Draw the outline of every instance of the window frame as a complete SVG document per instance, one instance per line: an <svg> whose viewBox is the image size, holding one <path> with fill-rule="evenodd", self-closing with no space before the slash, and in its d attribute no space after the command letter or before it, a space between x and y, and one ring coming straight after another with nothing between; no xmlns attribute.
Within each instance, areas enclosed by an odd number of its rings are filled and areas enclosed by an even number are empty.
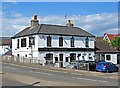
<svg viewBox="0 0 120 88"><path fill-rule="evenodd" d="M106 60L110 61L111 59L111 55L106 55ZM109 57L108 58L108 56L109 56Z"/></svg>
<svg viewBox="0 0 120 88"><path fill-rule="evenodd" d="M61 37L63 36L59 37L59 47L63 47L63 37Z"/></svg>
<svg viewBox="0 0 120 88"><path fill-rule="evenodd" d="M26 47L27 45L27 39L26 38L22 38L21 41L21 47ZM23 41L24 41L24 42L23 43Z"/></svg>
<svg viewBox="0 0 120 88"><path fill-rule="evenodd" d="M74 37L70 38L71 47L75 47L74 44L74 38L72 38Z"/></svg>
<svg viewBox="0 0 120 88"><path fill-rule="evenodd" d="M17 39L17 49L21 48L20 47L20 41L21 40Z"/></svg>
<svg viewBox="0 0 120 88"><path fill-rule="evenodd" d="M35 37L29 37L29 47L32 47L30 46L35 45ZM33 43L32 44L30 39L33 39Z"/></svg>
<svg viewBox="0 0 120 88"><path fill-rule="evenodd" d="M47 36L47 47L51 47L52 46L51 43L52 39L51 36Z"/></svg>
<svg viewBox="0 0 120 88"><path fill-rule="evenodd" d="M86 37L85 42L85 46L88 47L89 47L89 39L90 38Z"/></svg>

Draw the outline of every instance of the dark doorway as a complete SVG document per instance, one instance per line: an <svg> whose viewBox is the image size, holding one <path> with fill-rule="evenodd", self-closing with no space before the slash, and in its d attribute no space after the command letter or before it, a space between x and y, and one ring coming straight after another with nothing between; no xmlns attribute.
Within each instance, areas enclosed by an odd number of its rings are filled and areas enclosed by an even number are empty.
<svg viewBox="0 0 120 88"><path fill-rule="evenodd" d="M62 69L63 65L63 54L59 54L60 66Z"/></svg>

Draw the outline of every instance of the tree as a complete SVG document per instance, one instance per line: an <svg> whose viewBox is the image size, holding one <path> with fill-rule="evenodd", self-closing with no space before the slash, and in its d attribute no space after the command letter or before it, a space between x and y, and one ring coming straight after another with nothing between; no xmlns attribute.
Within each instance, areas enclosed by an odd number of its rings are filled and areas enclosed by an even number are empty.
<svg viewBox="0 0 120 88"><path fill-rule="evenodd" d="M116 50L120 50L120 37L116 37L111 41L111 45L112 47L118 49Z"/></svg>
<svg viewBox="0 0 120 88"><path fill-rule="evenodd" d="M103 42L108 45L110 45L110 41L109 43L108 39L104 39Z"/></svg>

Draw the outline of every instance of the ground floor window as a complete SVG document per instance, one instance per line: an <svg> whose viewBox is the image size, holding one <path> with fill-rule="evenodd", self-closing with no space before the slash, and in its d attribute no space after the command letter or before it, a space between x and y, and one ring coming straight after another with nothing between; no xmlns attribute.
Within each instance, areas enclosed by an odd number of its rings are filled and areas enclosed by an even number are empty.
<svg viewBox="0 0 120 88"><path fill-rule="evenodd" d="M75 53L71 53L70 56L70 62L77 60L76 59L76 54Z"/></svg>
<svg viewBox="0 0 120 88"><path fill-rule="evenodd" d="M45 60L46 58L46 64L53 64L53 54L49 54L51 53L47 54L46 55Z"/></svg>
<svg viewBox="0 0 120 88"><path fill-rule="evenodd" d="M111 60L111 59L110 55L106 55L106 60Z"/></svg>

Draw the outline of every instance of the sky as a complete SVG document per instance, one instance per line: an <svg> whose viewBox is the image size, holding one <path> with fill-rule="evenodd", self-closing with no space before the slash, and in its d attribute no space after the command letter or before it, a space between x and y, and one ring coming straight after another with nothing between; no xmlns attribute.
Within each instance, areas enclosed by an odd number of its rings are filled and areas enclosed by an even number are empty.
<svg viewBox="0 0 120 88"><path fill-rule="evenodd" d="M30 26L30 21L33 15L38 15L39 23L42 24L47 24L62 25L66 25L68 19L73 20L74 26L79 27L87 31L96 36L103 36L104 33L117 33L118 31L118 2L2 2L2 9L0 12L1 17L2 15L2 19L0 19L1 22L2 20L2 30L0 34L0 36L8 36L10 37L14 35L25 28L25 27ZM65 17L66 15L66 19Z"/></svg>

